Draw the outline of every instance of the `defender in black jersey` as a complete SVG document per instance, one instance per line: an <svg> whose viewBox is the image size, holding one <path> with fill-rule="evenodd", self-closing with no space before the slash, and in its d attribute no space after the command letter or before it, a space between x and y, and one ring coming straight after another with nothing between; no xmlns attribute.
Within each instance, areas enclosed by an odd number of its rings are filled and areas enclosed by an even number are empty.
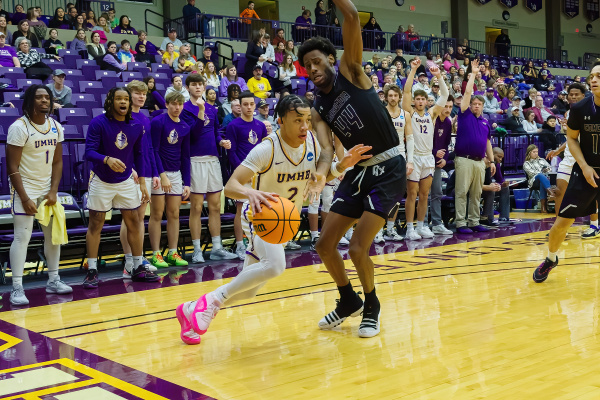
<svg viewBox="0 0 600 400"><path fill-rule="evenodd" d="M380 329L379 317L380 305L375 293L374 278L374 266L368 253L374 238L383 225L389 212L404 195L406 186L405 161L398 148L399 139L389 113L382 104L369 79L362 69L362 55L363 45L358 13L351 0L332 0L344 19L342 30L344 52L339 65L339 73L334 68L336 61L336 50L329 40L318 37L307 40L300 47L298 54L299 62L306 68L309 78L318 89L312 111L313 126L322 149L317 168L317 178L307 186L306 195L312 197L319 193L325 185L325 177L330 169L333 158L332 131L347 150L357 145L371 146L371 150L367 154L372 157L356 165L353 170L347 172L335 195L333 203L316 245L316 249L338 287L341 297L336 309L324 317L319 323L320 329L330 329L342 323L347 317L360 315L363 308L363 302L353 289L347 276L342 258L336 248L339 241L346 231L359 220L350 242L350 256L358 272L365 294L363 319L359 329L359 337L371 337L377 335Z"/></svg>
<svg viewBox="0 0 600 400"><path fill-rule="evenodd" d="M549 248L548 255L544 262L537 267L533 274L534 281L539 283L545 281L549 273L558 263L557 252L575 218L584 217L596 212L596 202L600 200L600 109L600 61L597 61L593 66L587 81L594 96L584 98L578 103L571 106L567 127L567 139L569 150L577 162L573 167L570 180L564 195L557 218L549 234Z"/></svg>

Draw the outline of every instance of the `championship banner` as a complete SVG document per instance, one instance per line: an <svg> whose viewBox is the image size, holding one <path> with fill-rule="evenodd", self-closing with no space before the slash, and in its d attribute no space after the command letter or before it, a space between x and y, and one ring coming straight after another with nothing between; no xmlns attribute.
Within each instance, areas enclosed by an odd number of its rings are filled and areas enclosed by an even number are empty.
<svg viewBox="0 0 600 400"><path fill-rule="evenodd" d="M594 21L600 17L600 0L585 0L585 10L586 16L590 21Z"/></svg>
<svg viewBox="0 0 600 400"><path fill-rule="evenodd" d="M511 8L518 5L518 0L500 0L500 3L506 7L509 8Z"/></svg>
<svg viewBox="0 0 600 400"><path fill-rule="evenodd" d="M580 7L579 4L580 0L563 0L563 10L564 14L571 18L578 16Z"/></svg>
<svg viewBox="0 0 600 400"><path fill-rule="evenodd" d="M526 0L526 7L533 12L536 12L542 9L542 0Z"/></svg>

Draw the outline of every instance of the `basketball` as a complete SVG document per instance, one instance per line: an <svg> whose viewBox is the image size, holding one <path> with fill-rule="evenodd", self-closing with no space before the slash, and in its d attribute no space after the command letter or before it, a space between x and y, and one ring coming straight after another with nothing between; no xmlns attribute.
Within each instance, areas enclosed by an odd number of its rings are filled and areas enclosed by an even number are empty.
<svg viewBox="0 0 600 400"><path fill-rule="evenodd" d="M271 209L265 206L262 207L262 211L254 215L253 220L253 231L265 241L272 244L282 244L291 240L298 231L301 221L299 212L292 201L278 196L277 202L269 201L272 207Z"/></svg>

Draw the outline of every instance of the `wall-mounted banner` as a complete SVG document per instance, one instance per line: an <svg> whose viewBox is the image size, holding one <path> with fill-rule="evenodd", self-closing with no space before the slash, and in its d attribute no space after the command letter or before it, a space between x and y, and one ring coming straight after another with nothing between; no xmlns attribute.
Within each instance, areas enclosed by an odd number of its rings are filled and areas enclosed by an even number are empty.
<svg viewBox="0 0 600 400"><path fill-rule="evenodd" d="M518 5L518 0L500 0L500 3L506 7L509 8L511 8Z"/></svg>
<svg viewBox="0 0 600 400"><path fill-rule="evenodd" d="M590 21L594 21L600 17L600 0L585 0L585 12L586 16Z"/></svg>
<svg viewBox="0 0 600 400"><path fill-rule="evenodd" d="M580 1L578 0L563 0L563 10L564 14L571 18L578 16L579 14L580 4L579 6Z"/></svg>
<svg viewBox="0 0 600 400"><path fill-rule="evenodd" d="M542 0L526 0L526 7L530 10L534 12L536 12L542 9Z"/></svg>
<svg viewBox="0 0 600 400"><path fill-rule="evenodd" d="M492 0L474 0L478 3L482 5L484 5L490 2Z"/></svg>
<svg viewBox="0 0 600 400"><path fill-rule="evenodd" d="M492 25L496 27L503 28L515 29L519 29L519 23L517 22L500 20L496 19L492 19Z"/></svg>

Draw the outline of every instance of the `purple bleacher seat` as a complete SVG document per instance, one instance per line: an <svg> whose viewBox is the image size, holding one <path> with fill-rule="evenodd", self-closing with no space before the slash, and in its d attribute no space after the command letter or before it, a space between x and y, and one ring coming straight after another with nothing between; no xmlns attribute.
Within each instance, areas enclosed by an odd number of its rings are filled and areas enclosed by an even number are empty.
<svg viewBox="0 0 600 400"><path fill-rule="evenodd" d="M23 90L32 85L37 84L42 84L42 81L39 79L17 79L17 86L18 88Z"/></svg>
<svg viewBox="0 0 600 400"><path fill-rule="evenodd" d="M78 67L81 68L84 76L85 76L86 80L91 81L96 80L96 71L97 71L101 70L99 66L95 64L86 64L85 67ZM91 61L95 63L95 61L91 60L77 60L80 61Z"/></svg>
<svg viewBox="0 0 600 400"><path fill-rule="evenodd" d="M58 110L58 118L60 123L68 123L73 124L69 121L74 117L88 117L87 111L82 108L62 108Z"/></svg>
<svg viewBox="0 0 600 400"><path fill-rule="evenodd" d="M16 108L13 108L3 107L1 108L0 109L0 125L8 128L15 120L21 116L21 110Z"/></svg>
<svg viewBox="0 0 600 400"><path fill-rule="evenodd" d="M147 72L148 71L148 67L145 63L141 62L130 62L128 63L127 64L127 71L141 71L139 72L145 71Z"/></svg>
<svg viewBox="0 0 600 400"><path fill-rule="evenodd" d="M46 58L42 59L43 64L44 63L48 66L53 70L60 69L64 69L70 67L61 59L60 61L53 58L47 59L49 58Z"/></svg>
<svg viewBox="0 0 600 400"><path fill-rule="evenodd" d="M78 59L76 63L77 69L83 69L81 68L85 65L86 67L90 66L97 65L97 63L95 60L85 59Z"/></svg>
<svg viewBox="0 0 600 400"><path fill-rule="evenodd" d="M93 101L81 101L81 100L77 102L77 107L85 110L88 116L92 115L92 110L95 108L101 107L101 105L98 101L94 99Z"/></svg>
<svg viewBox="0 0 600 400"><path fill-rule="evenodd" d="M101 101L101 105L105 104L106 99L107 95L107 93L103 93L100 95Z"/></svg>
<svg viewBox="0 0 600 400"><path fill-rule="evenodd" d="M269 104L269 107L270 109L274 109L278 102L278 99L276 98L268 98L264 100Z"/></svg>
<svg viewBox="0 0 600 400"><path fill-rule="evenodd" d="M100 81L108 88L110 88L115 87L116 83L121 81L121 79L117 73L117 72L113 71L103 70L97 70L99 71L95 71L96 80Z"/></svg>
<svg viewBox="0 0 600 400"><path fill-rule="evenodd" d="M291 79L292 90L296 92L299 96L304 96L306 92L306 81L302 79Z"/></svg>
<svg viewBox="0 0 600 400"><path fill-rule="evenodd" d="M232 61L234 66L235 65L238 72L238 75L241 75L245 70L245 66L248 61L247 60L245 53L234 53L233 61Z"/></svg>
<svg viewBox="0 0 600 400"><path fill-rule="evenodd" d="M166 88L164 84L162 83L156 83L155 81L155 90L159 91L160 92L165 92Z"/></svg>
<svg viewBox="0 0 600 400"><path fill-rule="evenodd" d="M151 92L157 106L161 109L166 109L166 104L164 98L158 91Z"/></svg>
<svg viewBox="0 0 600 400"><path fill-rule="evenodd" d="M79 103L77 102L85 101L92 102L97 100L93 94L83 93L76 93L72 95L72 104L76 105Z"/></svg>
<svg viewBox="0 0 600 400"><path fill-rule="evenodd" d="M82 128L82 133L84 136L85 137L87 136L87 132L88 128L89 125L83 125Z"/></svg>
<svg viewBox="0 0 600 400"><path fill-rule="evenodd" d="M77 126L65 124L64 126L63 124L64 132L64 138L67 139L83 139L83 135L82 134L78 132Z"/></svg>
<svg viewBox="0 0 600 400"><path fill-rule="evenodd" d="M123 82L129 82L133 80L138 80L142 81L143 80L143 76L141 72L124 71L121 75L121 78Z"/></svg>
<svg viewBox="0 0 600 400"><path fill-rule="evenodd" d="M120 88L125 87L126 87L128 82L117 82L115 86Z"/></svg>
<svg viewBox="0 0 600 400"><path fill-rule="evenodd" d="M8 93L4 93L4 101L7 102L15 100L21 100L21 96L23 95L23 92L6 92Z"/></svg>
<svg viewBox="0 0 600 400"><path fill-rule="evenodd" d="M164 64L151 64L152 72L164 73L168 75L169 80L173 72L172 68L168 66L170 65Z"/></svg>
<svg viewBox="0 0 600 400"><path fill-rule="evenodd" d="M96 108L92 109L92 117L94 118L100 115L104 114L105 110L102 108Z"/></svg>
<svg viewBox="0 0 600 400"><path fill-rule="evenodd" d="M105 94L108 90L104 88L103 83L99 81L80 81L79 84L80 92L83 93L92 94L96 96L97 99L101 94Z"/></svg>

